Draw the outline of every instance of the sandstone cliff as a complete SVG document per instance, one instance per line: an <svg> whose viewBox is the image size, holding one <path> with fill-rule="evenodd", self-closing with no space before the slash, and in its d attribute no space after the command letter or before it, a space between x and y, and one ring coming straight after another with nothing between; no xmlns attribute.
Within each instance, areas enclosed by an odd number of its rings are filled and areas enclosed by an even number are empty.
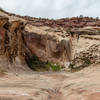
<svg viewBox="0 0 100 100"><path fill-rule="evenodd" d="M0 52L1 62L6 62L6 65L5 64L5 63L0 65L3 66L7 66L6 67L7 70L12 69L14 68L15 70L19 69L20 71L23 70L29 70L28 65L28 63L27 63L30 58L35 55L36 56L42 61L45 62L51 62L55 64L60 64L58 65L65 66L63 65L67 62L70 62L72 58L72 48L71 39L67 38L63 38L57 35L53 35L53 32L48 32L44 31L41 29L39 29L36 27L31 26L20 20L11 21L10 22L8 17L0 17L0 42L1 40L0 49L1 47ZM5 69L5 67L1 67L1 69ZM2 61L5 59L6 59L6 61ZM9 66L11 66L12 64L13 68ZM32 30L30 29L33 28Z"/></svg>
<svg viewBox="0 0 100 100"><path fill-rule="evenodd" d="M38 57L40 61L45 62L50 62L54 64L58 64L62 66L67 67L69 66L69 62L73 64L76 55L80 55L87 50L91 50L89 48L90 46L91 48L91 38L93 42L94 40L98 41L100 40L96 37L96 38L94 37L97 36L99 37L100 31L99 22L100 20L86 17L81 17L83 18L77 17L63 19L53 20L43 19L39 19L26 16L21 16L4 12L0 12L1 17L0 18L0 42L1 40L0 49L1 61L0 62L4 62L2 60L5 60L10 63L8 64L8 63L5 65L1 65L7 67L7 65L11 66L11 64L15 66L17 66L19 65L22 70L25 70L27 68L29 71L28 64L29 61L34 55ZM75 52L79 49L78 45L79 43L81 47L81 43L83 42L87 41L88 38L88 48L86 49L81 52L78 52L78 54ZM9 67L9 68L6 69L13 69ZM84 40L86 41L82 40L84 38L86 39ZM18 68L20 67L14 67L18 69ZM95 43L92 44L93 45L95 45ZM23 66L27 66L26 68Z"/></svg>

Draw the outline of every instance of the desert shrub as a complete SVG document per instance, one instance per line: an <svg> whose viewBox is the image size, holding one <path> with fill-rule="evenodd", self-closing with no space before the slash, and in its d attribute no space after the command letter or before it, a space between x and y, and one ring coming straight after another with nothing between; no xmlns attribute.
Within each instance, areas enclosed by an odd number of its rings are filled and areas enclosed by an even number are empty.
<svg viewBox="0 0 100 100"><path fill-rule="evenodd" d="M32 56L32 57L28 59L28 65L32 70L37 71L42 71L47 70L48 71L49 69L46 65L46 63L39 60L37 56Z"/></svg>
<svg viewBox="0 0 100 100"><path fill-rule="evenodd" d="M81 15L80 14L79 18L83 18L85 16Z"/></svg>
<svg viewBox="0 0 100 100"><path fill-rule="evenodd" d="M29 58L27 63L28 63L29 66L32 70L37 71L50 71L48 70L56 71L60 71L61 67L60 65L51 63L50 62L46 62L40 61L38 57L36 56L32 56L34 57Z"/></svg>
<svg viewBox="0 0 100 100"><path fill-rule="evenodd" d="M58 64L54 64L49 62L47 65L51 70L52 68L52 71L60 71L61 70L61 66Z"/></svg>
<svg viewBox="0 0 100 100"><path fill-rule="evenodd" d="M4 9L0 7L0 11L2 12L6 12Z"/></svg>

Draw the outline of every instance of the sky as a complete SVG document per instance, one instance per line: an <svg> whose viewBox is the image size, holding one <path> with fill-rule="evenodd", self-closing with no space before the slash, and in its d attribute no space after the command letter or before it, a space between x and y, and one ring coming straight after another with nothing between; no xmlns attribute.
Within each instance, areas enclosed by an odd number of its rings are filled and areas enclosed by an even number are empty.
<svg viewBox="0 0 100 100"><path fill-rule="evenodd" d="M39 17L44 18L48 18L52 19L50 18L56 19L70 17L78 16L80 15L94 17L100 17L100 0L0 0L0 7L9 12L10 12L26 16Z"/></svg>

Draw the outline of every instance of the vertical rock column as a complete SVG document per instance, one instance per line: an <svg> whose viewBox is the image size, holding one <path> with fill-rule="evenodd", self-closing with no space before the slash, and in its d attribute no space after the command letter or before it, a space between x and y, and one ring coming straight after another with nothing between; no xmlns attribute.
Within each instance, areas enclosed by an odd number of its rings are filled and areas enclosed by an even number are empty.
<svg viewBox="0 0 100 100"><path fill-rule="evenodd" d="M0 70L3 69L1 70L10 71L8 70L17 72L21 71L19 72L25 71L23 72L28 71L30 70L27 65L25 58L26 51L25 50L24 35L23 37L24 33L23 35L25 25L24 24L23 22L19 21L15 21L9 22L9 19L8 18L0 17Z"/></svg>
<svg viewBox="0 0 100 100"><path fill-rule="evenodd" d="M18 46L18 50L17 54L21 62L21 64L25 64L26 63L25 58L25 49L24 38L23 34L24 28L24 23L20 23L17 33L17 35L18 41L17 39Z"/></svg>
<svg viewBox="0 0 100 100"><path fill-rule="evenodd" d="M20 21L13 21L10 26L9 28L11 35L9 36L10 40L10 51L13 62L15 61L13 60L20 60L18 61L22 64L26 63L25 62L24 54L25 56L24 47L24 40L23 36L24 38L23 34L24 28L24 23Z"/></svg>
<svg viewBox="0 0 100 100"><path fill-rule="evenodd" d="M4 25L8 23L8 18L6 18L0 17L0 55L4 55L6 51L7 42L6 44L7 41L6 40L7 31L4 27Z"/></svg>
<svg viewBox="0 0 100 100"><path fill-rule="evenodd" d="M25 26L23 22L19 21L15 21L11 22L11 24L9 28L10 34L9 33L10 47L10 52L11 58L14 68L14 69L16 72L23 71L27 71L25 72L30 71L31 71L29 67L27 65L25 58L26 53L25 48L24 37L24 33L23 35L24 31L24 28Z"/></svg>

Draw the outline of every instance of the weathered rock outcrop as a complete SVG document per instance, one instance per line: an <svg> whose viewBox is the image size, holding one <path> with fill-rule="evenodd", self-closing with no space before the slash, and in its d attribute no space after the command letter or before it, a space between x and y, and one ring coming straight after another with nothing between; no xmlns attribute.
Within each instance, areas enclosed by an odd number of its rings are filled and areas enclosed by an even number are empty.
<svg viewBox="0 0 100 100"><path fill-rule="evenodd" d="M9 13L5 11L5 13L11 17L12 16L13 16L24 19L25 21L26 19L27 24L31 24L31 25L39 27L42 26L57 27L62 27L66 29L67 28L77 28L75 27L79 28L89 26L98 26L99 28L100 24L100 21L98 17L97 18L87 17L79 16L79 17L65 18L55 20L53 19L40 18L36 18L28 16L22 16L10 13Z"/></svg>
<svg viewBox="0 0 100 100"><path fill-rule="evenodd" d="M1 40L0 45L0 62L2 62L2 64L0 64L1 67L0 68L6 70L12 69L11 70L15 69L15 71L20 68L20 72L22 70L28 70L28 67L25 67L26 65L25 57L24 52L25 54L24 50L25 46L24 48L24 44L23 31L25 26L23 22L18 21L14 21L10 23L9 24L9 20L8 18L0 17L0 42Z"/></svg>
<svg viewBox="0 0 100 100"><path fill-rule="evenodd" d="M59 40L59 38L52 36L54 35L46 34L40 34L32 32L25 31L25 24L22 22L18 20L19 21L15 21L9 22L9 19L5 17L0 17L0 51L1 62L3 62L3 61L5 57L7 61L5 62L8 63L5 65L3 64L2 66L6 66L7 68L7 64L8 64L9 68L6 69L13 68L10 67L12 64L13 67L13 64L16 70L19 68L23 70L27 70L28 66L27 68L24 66L27 66L27 60L33 56L35 55L36 56L42 61L45 62L50 62L64 66L67 63L65 62L70 62L72 58L72 48L71 39L63 39L63 38Z"/></svg>
<svg viewBox="0 0 100 100"><path fill-rule="evenodd" d="M30 58L35 55L36 56L42 61L45 62L51 62L59 64L63 66L67 66L68 63L71 62L72 58L73 50L72 45L73 47L74 42L73 40L69 39L71 38L70 35L73 37L75 36L74 41L75 39L75 38L79 39L80 35L88 35L89 37L85 36L88 38L91 38L90 35L99 35L100 33L99 22L100 20L86 17L77 17L69 18L54 20L45 19L39 18L41 19L24 16L20 16L12 14L6 13L8 17L1 17L0 31L1 38L0 39L1 42L0 47L0 54L7 57L8 61L11 63L16 63L14 62L21 63L21 65L25 64L26 66L27 61ZM20 18L20 19L24 19L26 24L23 23L23 20L19 21L18 19ZM11 16L15 17L12 19L16 20L17 21L13 21L11 20ZM10 22L9 20L8 18L10 18Z"/></svg>
<svg viewBox="0 0 100 100"><path fill-rule="evenodd" d="M74 59L73 58L71 65L69 66L73 69L80 69L86 67L87 67L92 64L99 64L100 62L100 44L96 44L98 45L94 44L91 46L86 50L79 52L81 53L76 53Z"/></svg>
<svg viewBox="0 0 100 100"><path fill-rule="evenodd" d="M64 65L66 62L70 62L72 58L72 46L71 41L70 39L66 39L58 40L58 38L48 35L44 34L43 36L43 34L33 33L28 33L30 34L26 34L25 37L26 44L29 49L30 51L31 49L32 54L33 54L39 57L40 60L47 62L47 61L60 64L60 65Z"/></svg>

